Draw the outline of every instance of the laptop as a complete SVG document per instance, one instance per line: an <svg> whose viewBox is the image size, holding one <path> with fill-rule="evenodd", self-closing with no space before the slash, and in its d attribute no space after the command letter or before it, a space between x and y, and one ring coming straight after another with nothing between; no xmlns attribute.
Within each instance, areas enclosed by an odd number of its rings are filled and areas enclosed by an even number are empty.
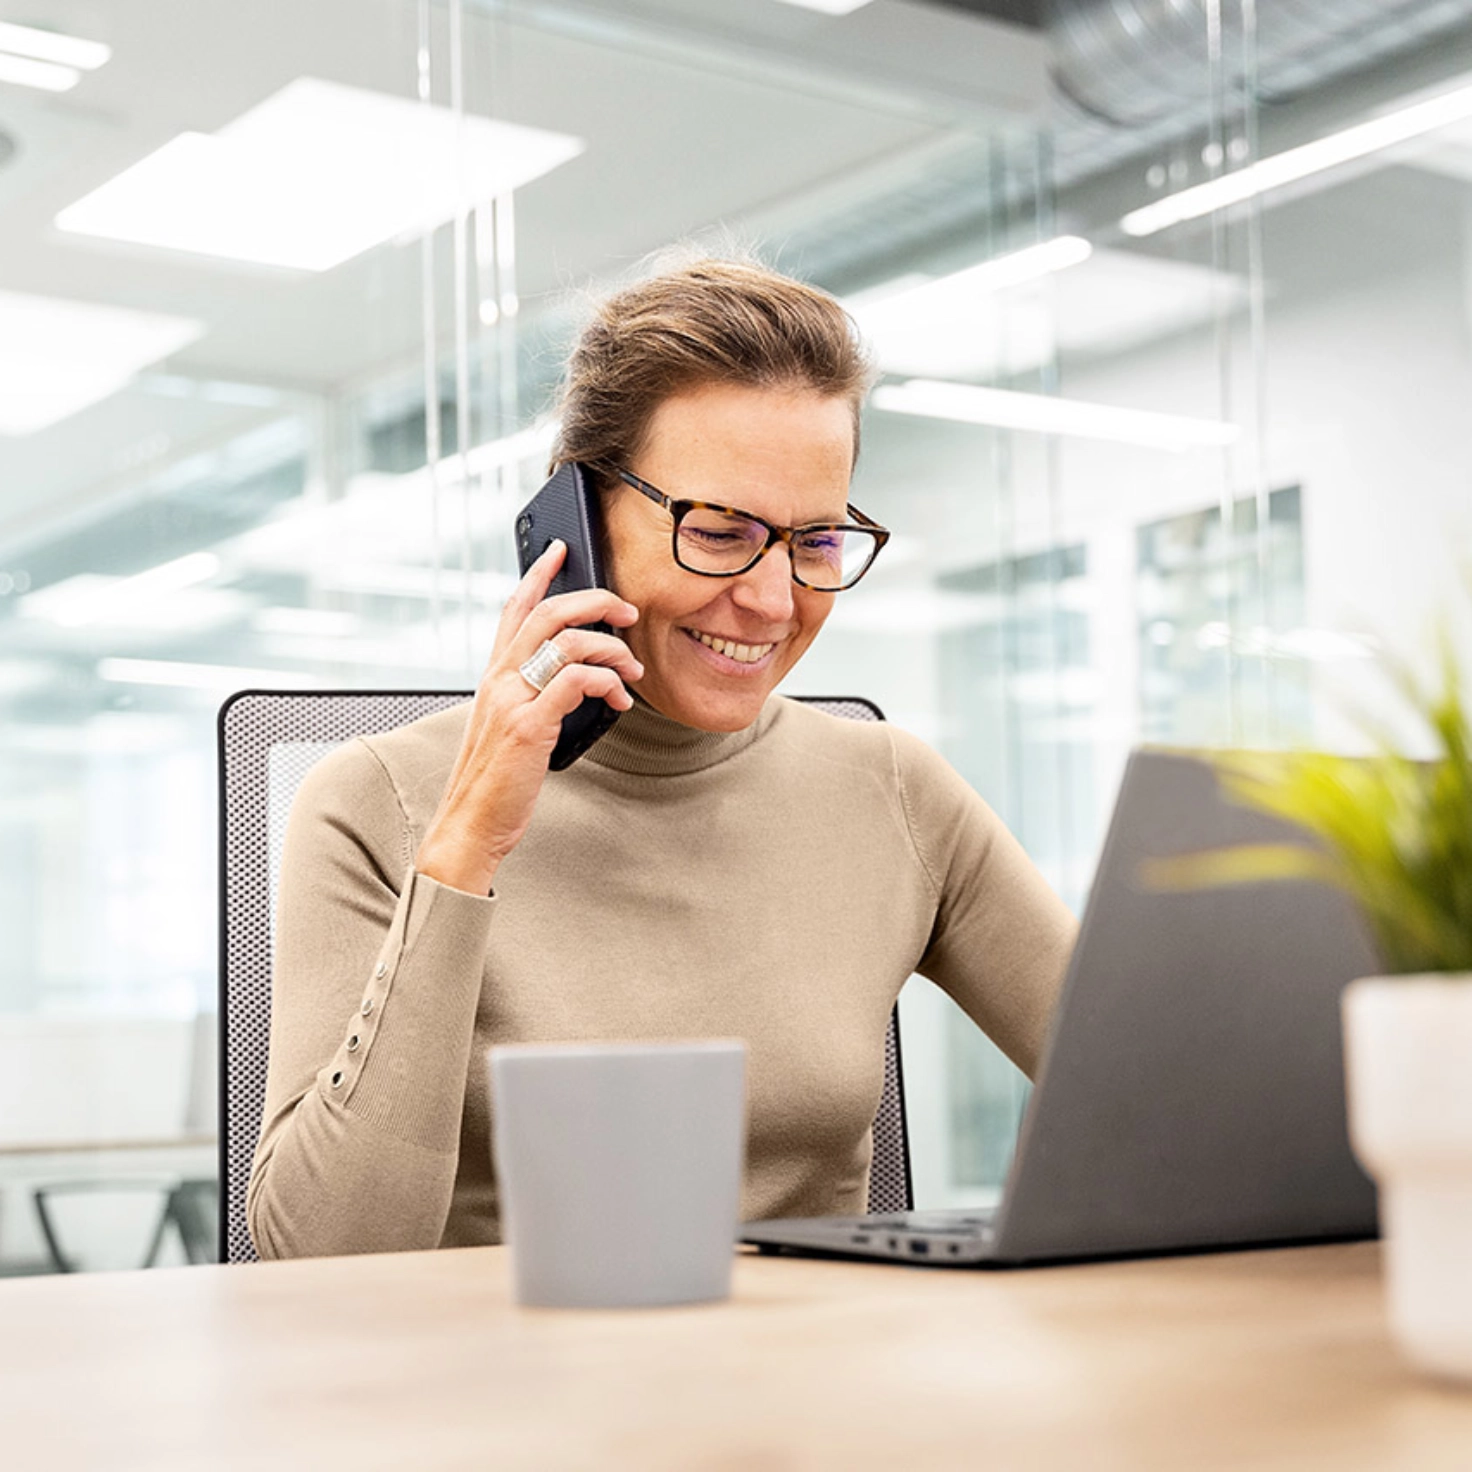
<svg viewBox="0 0 1472 1472"><path fill-rule="evenodd" d="M1335 889L1304 881L1279 881L1190 893L1159 892L1141 882L1144 859L1247 842L1310 841L1301 830L1223 799L1212 767L1199 756L1139 749L1130 757L1005 1189L994 1210L917 1211L876 1216L752 1221L743 1225L740 1238L763 1249L953 1266L1004 1266L1374 1236L1377 1222L1375 1190L1352 1156L1347 1138L1339 1002L1346 981L1381 969L1354 905Z"/></svg>

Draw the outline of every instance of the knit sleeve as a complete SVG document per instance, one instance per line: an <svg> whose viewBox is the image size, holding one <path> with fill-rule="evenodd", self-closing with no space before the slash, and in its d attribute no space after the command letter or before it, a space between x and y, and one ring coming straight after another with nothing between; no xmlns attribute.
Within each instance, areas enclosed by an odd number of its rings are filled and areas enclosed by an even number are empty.
<svg viewBox="0 0 1472 1472"><path fill-rule="evenodd" d="M449 1213L458 1160L461 1113L494 899L457 892L412 870L414 839L388 772L365 742L353 742L322 760L305 778L289 819L278 892L268 1079L262 1132L253 1165L247 1208L252 1239L264 1259L437 1247Z"/></svg>
<svg viewBox="0 0 1472 1472"><path fill-rule="evenodd" d="M917 738L891 727L902 798L918 858L931 880L936 900L935 921L918 971L944 989L1030 1078L1036 1074L1051 1018L1077 934L1077 922L997 815L946 761Z"/></svg>

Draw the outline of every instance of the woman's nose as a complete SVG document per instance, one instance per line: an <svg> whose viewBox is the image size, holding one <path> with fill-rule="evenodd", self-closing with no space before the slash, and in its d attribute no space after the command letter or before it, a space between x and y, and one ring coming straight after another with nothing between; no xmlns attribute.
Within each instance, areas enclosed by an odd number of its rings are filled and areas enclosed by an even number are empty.
<svg viewBox="0 0 1472 1472"><path fill-rule="evenodd" d="M750 569L733 580L732 598L741 608L754 613L771 622L781 622L791 617L794 604L793 596L792 565L786 545L777 544Z"/></svg>

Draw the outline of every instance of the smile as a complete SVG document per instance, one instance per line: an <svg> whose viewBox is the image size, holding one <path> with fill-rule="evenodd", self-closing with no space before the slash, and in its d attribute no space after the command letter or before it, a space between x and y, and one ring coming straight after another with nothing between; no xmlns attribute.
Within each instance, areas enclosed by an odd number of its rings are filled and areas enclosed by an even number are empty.
<svg viewBox="0 0 1472 1472"><path fill-rule="evenodd" d="M694 630L687 630L696 640L714 651L742 664L754 664L766 657L775 647L774 643L753 645L743 644L719 638Z"/></svg>

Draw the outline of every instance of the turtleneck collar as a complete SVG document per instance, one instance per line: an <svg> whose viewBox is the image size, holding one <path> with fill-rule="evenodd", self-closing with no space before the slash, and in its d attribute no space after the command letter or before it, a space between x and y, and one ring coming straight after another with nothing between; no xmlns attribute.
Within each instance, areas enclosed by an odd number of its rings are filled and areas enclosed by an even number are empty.
<svg viewBox="0 0 1472 1472"><path fill-rule="evenodd" d="M706 769L732 757L756 741L775 718L777 702L768 699L752 726L733 732L710 732L687 726L666 717L635 695L633 708L622 714L613 729L598 741L584 759L615 771L642 776L681 775Z"/></svg>

